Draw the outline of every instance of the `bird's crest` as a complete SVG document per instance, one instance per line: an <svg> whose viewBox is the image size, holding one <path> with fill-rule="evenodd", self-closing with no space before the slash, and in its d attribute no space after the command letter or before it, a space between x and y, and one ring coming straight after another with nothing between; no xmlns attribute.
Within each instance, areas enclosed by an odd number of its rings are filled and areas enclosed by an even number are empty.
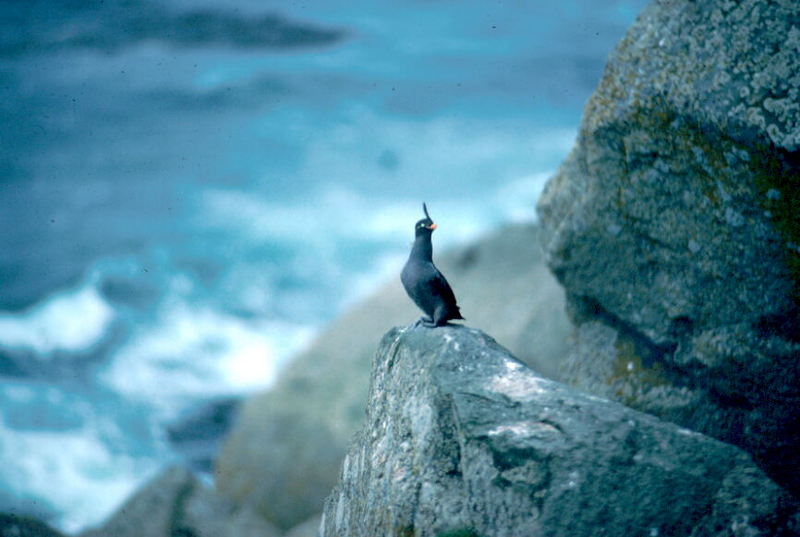
<svg viewBox="0 0 800 537"><path fill-rule="evenodd" d="M425 202L423 202L423 208L426 218L429 218L427 219L432 220L429 215L428 212Z"/></svg>

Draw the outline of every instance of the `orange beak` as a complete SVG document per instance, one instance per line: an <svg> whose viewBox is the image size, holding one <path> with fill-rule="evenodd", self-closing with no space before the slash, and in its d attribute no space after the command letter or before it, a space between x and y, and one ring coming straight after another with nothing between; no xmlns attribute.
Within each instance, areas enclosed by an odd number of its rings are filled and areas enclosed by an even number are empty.
<svg viewBox="0 0 800 537"><path fill-rule="evenodd" d="M429 228L427 229L434 230L437 228L437 224L433 223L427 227Z"/></svg>

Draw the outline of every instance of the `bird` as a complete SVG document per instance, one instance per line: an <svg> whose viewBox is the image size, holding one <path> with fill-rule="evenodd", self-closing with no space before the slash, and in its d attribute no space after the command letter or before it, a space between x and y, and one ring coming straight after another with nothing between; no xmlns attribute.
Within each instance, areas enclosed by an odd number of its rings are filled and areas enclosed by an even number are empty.
<svg viewBox="0 0 800 537"><path fill-rule="evenodd" d="M431 236L437 226L430 217L425 203L423 203L424 218L415 223L415 239L408 259L401 273L401 281L408 295L413 301L426 315L416 322L414 326L438 327L446 325L450 320L463 319L453 291L446 279L433 263Z"/></svg>

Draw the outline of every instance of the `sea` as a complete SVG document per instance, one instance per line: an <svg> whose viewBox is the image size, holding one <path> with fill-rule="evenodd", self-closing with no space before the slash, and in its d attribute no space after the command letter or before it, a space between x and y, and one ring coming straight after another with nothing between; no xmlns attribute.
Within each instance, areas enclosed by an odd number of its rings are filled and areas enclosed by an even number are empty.
<svg viewBox="0 0 800 537"><path fill-rule="evenodd" d="M237 400L269 387L284 364L345 308L400 272L424 200L437 224L436 250L470 240L505 223L533 221L536 197L573 145L584 104L602 75L607 56L646 3L642 0L323 0L30 0L0 4L0 510L37 516L70 534L100 523L139 486L168 465L184 462L207 473Z"/></svg>

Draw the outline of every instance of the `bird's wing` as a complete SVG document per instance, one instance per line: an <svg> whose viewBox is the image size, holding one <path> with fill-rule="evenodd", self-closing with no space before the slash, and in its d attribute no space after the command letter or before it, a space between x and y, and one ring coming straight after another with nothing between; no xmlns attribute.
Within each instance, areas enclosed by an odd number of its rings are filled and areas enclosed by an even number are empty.
<svg viewBox="0 0 800 537"><path fill-rule="evenodd" d="M441 296L448 304L457 305L457 302L453 291L446 279L439 270L434 267L435 274L433 278L430 279L429 284L434 295Z"/></svg>

